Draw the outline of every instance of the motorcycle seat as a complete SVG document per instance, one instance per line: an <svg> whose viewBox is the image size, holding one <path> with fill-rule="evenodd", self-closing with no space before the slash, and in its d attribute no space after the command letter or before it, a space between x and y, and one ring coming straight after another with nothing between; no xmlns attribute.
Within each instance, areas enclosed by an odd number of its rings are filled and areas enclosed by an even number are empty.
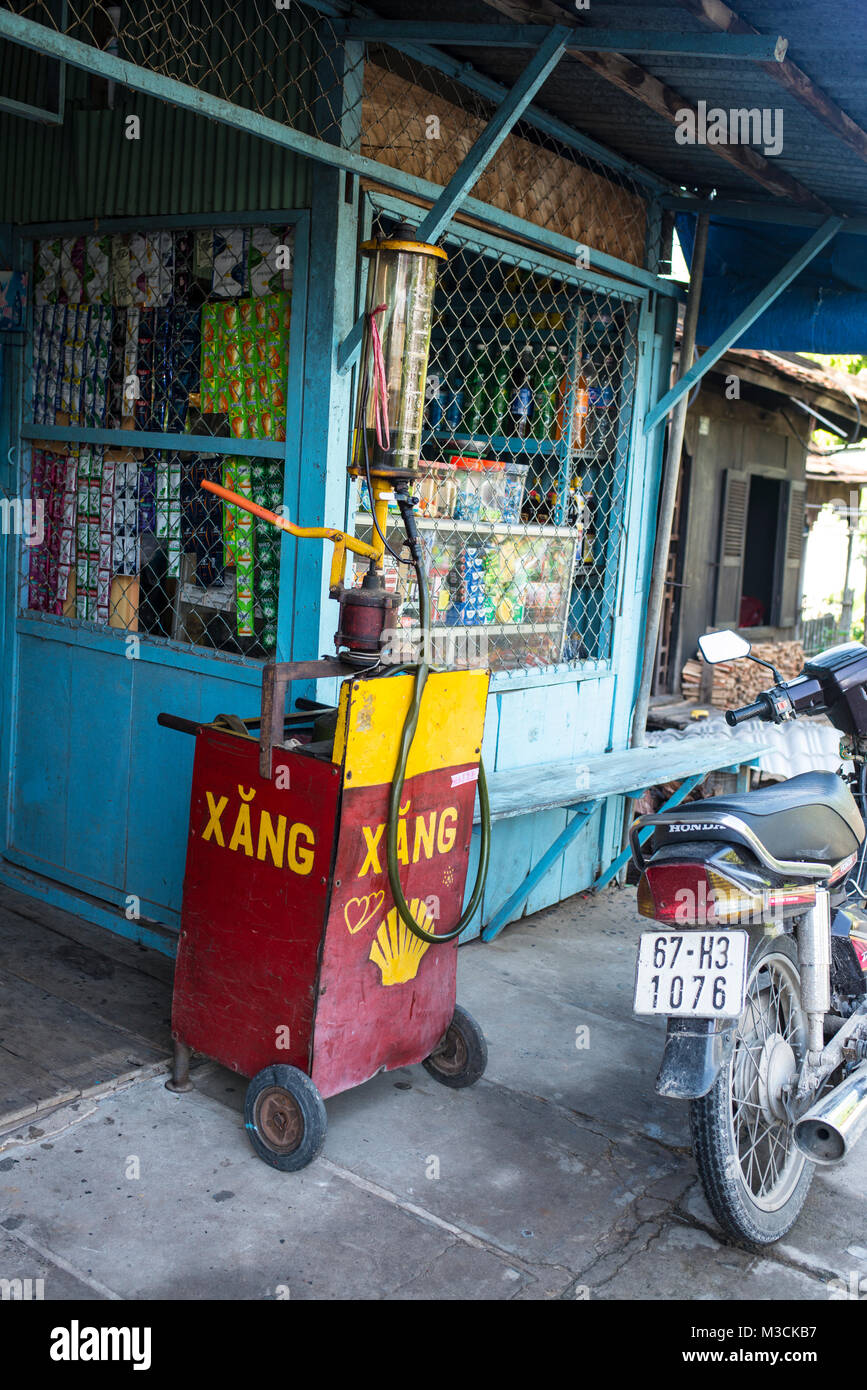
<svg viewBox="0 0 867 1390"><path fill-rule="evenodd" d="M858 849L865 836L865 826L849 787L835 773L810 771L771 786L739 795L713 797L692 802L665 816L666 820L690 821L694 816L731 815L743 821L774 858L786 861L805 860L835 865Z"/></svg>

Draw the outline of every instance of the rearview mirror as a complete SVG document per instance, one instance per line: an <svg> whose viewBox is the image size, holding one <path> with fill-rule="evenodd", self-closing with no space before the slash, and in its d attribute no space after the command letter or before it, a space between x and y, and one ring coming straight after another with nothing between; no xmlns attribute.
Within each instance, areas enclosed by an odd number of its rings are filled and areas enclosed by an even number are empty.
<svg viewBox="0 0 867 1390"><path fill-rule="evenodd" d="M748 656L751 651L751 644L732 630L725 630L706 634L698 638L698 644L702 657L710 664L715 664Z"/></svg>

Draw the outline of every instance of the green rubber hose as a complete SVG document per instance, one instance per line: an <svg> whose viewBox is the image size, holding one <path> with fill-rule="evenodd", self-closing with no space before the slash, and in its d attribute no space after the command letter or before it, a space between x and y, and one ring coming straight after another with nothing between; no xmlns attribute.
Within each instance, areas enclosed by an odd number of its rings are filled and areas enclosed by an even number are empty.
<svg viewBox="0 0 867 1390"><path fill-rule="evenodd" d="M446 933L432 933L421 927L412 915L400 882L397 839L401 802L409 754L417 728L422 697L429 672L428 664L423 660L415 666L416 677L413 694L400 739L395 770L390 790L387 829L387 871L392 894L399 916L414 936L428 944L451 942L464 931L478 909L484 890L489 865L491 828L489 798L483 763L479 759L478 784L481 821L480 857L475 884L468 904L455 928ZM426 575L419 547L412 505L408 495L404 497L396 490L397 499L404 521L410 550L415 564L419 590L419 605L422 633L427 635L430 625L430 598Z"/></svg>

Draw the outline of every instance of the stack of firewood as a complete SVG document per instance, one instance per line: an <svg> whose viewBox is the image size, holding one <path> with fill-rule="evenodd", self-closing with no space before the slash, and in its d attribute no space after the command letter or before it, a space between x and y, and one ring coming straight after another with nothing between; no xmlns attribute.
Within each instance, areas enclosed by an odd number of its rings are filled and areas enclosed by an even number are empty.
<svg viewBox="0 0 867 1390"><path fill-rule="evenodd" d="M773 685L773 675L767 668L745 659L715 665L708 667L699 657L686 662L682 672L682 695L685 700L704 701L717 708L724 709L738 707L754 701L760 692ZM772 663L784 679L790 679L800 673L804 662L803 648L799 642L760 642L753 644L752 654L760 660Z"/></svg>
<svg viewBox="0 0 867 1390"><path fill-rule="evenodd" d="M681 683L681 692L685 701L700 701L702 697L702 682L707 672L707 668L701 659L695 658L687 661L682 670Z"/></svg>

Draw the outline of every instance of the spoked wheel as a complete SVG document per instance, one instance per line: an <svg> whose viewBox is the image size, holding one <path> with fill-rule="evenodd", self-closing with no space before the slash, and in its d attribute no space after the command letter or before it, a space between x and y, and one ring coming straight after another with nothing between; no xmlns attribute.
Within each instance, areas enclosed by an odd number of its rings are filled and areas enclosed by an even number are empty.
<svg viewBox="0 0 867 1390"><path fill-rule="evenodd" d="M318 1089L306 1074L289 1065L279 1064L263 1069L248 1084L245 1101L245 1120L248 1136L257 1155L270 1165L282 1171L297 1171L309 1164L319 1153L324 1142L327 1122L324 1103Z"/></svg>
<svg viewBox="0 0 867 1390"><path fill-rule="evenodd" d="M806 1020L800 1005L800 982L795 945L782 935L760 946L750 963L745 1006L736 1028L734 1052L709 1093L690 1105L694 1152L706 1197L719 1224L728 1235L754 1246L769 1245L786 1234L801 1213L815 1168L794 1146L793 1129L783 1105L783 1090L795 1082L806 1050Z"/></svg>
<svg viewBox="0 0 867 1390"><path fill-rule="evenodd" d="M440 1045L423 1063L426 1070L442 1084L452 1088L468 1087L480 1079L487 1065L487 1046L482 1030L474 1018L460 1006L456 1006L452 1020Z"/></svg>

